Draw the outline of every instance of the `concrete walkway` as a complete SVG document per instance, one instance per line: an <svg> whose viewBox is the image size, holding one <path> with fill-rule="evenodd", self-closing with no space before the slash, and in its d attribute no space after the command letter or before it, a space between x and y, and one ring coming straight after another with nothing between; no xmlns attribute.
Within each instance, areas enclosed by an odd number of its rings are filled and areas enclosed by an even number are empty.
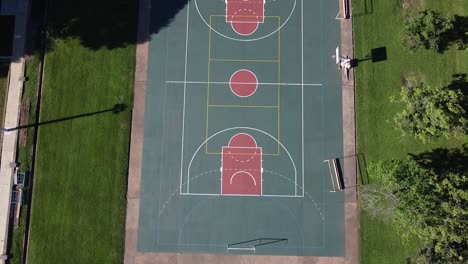
<svg viewBox="0 0 468 264"><path fill-rule="evenodd" d="M26 37L27 23L29 15L29 0L17 0L17 8L15 12L15 28L13 48L12 61L10 66L9 85L7 95L6 108L3 128L10 128L17 127L19 122L20 106L21 97L23 86L23 81L19 80L24 76L24 56ZM0 246L2 250L1 255L5 255L7 248L9 226L10 204L14 169L12 165L16 160L16 145L18 134L18 130L8 132L4 132L2 146L0 166ZM5 260L0 260L0 263L4 264Z"/></svg>

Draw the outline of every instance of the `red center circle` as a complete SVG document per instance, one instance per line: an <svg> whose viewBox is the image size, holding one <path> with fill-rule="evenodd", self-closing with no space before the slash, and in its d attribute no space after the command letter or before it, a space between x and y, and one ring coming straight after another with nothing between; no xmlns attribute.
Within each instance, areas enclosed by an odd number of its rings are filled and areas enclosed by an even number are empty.
<svg viewBox="0 0 468 264"><path fill-rule="evenodd" d="M252 72L248 70L244 69L235 72L231 77L229 83L231 91L236 95L240 97L248 97L252 95L256 92L258 85L258 81L256 75Z"/></svg>

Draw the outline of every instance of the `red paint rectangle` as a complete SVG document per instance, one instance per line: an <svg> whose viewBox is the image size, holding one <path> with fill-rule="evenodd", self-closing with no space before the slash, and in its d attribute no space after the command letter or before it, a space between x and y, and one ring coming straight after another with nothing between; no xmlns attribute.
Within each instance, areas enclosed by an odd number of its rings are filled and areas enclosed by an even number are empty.
<svg viewBox="0 0 468 264"><path fill-rule="evenodd" d="M264 4L264 0L250 0L246 1L240 0L226 0L226 22L247 23L264 23L264 10L265 12Z"/></svg>
<svg viewBox="0 0 468 264"><path fill-rule="evenodd" d="M262 195L262 152L261 148L255 147L223 147L222 158L222 194L253 195Z"/></svg>

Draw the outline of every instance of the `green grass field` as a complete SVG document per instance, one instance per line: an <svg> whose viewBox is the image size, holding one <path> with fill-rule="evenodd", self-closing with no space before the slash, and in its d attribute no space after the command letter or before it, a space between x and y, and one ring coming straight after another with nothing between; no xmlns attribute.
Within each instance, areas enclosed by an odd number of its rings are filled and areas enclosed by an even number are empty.
<svg viewBox="0 0 468 264"><path fill-rule="evenodd" d="M361 210L360 215L360 263L374 263L385 264L406 263L406 258L417 251L418 245L416 240L411 240L407 242L402 242L400 237L396 236L392 227L391 224L372 217L365 211Z"/></svg>
<svg viewBox="0 0 468 264"><path fill-rule="evenodd" d="M464 0L442 1L435 0L389 1L363 0L353 0L355 47L355 58L362 59L368 58L373 48L385 47L387 52L387 60L374 63L369 60L360 62L356 71L358 149L359 153L364 154L368 162L385 159L391 159L402 158L409 153L415 154L438 147L445 148L455 148L468 141L466 138L461 140L441 140L424 145L419 142L408 138L402 139L398 131L394 130L391 123L394 114L399 110L398 106L390 103L390 96L396 96L400 90L403 77L412 74L417 74L423 77L424 81L432 85L446 86L451 82L453 74L468 73L468 50L460 51L453 47L443 53L439 54L429 51L419 51L413 54L403 48L402 43L403 28L401 18L403 11L403 2L410 2L416 7L435 10L446 16L453 15L468 16L468 3ZM361 211L360 226L360 251L361 263L403 263L408 255L414 254L417 249L417 241L413 240L403 245L391 225L373 218L365 212Z"/></svg>
<svg viewBox="0 0 468 264"><path fill-rule="evenodd" d="M468 51L460 51L453 48L441 54L428 51L420 51L413 54L402 47L402 40L403 29L401 19L403 9L400 1L357 0L353 2L355 14L363 14L354 18L355 46L355 58L364 59L373 48L386 47L388 60L375 63L368 61L360 62L356 73L357 87L358 143L360 152L365 154L368 160L375 160L401 157L409 153L417 153L437 147L457 147L464 141L450 140L442 140L424 145L409 138L401 139L399 132L392 127L391 121L399 106L390 103L390 96L397 96L402 84L402 78L412 73L420 74L428 84L446 86L451 82L453 73L468 73ZM431 8L440 12L445 15L451 14L468 15L468 3L464 0L444 1L426 0L424 8ZM373 2L373 13L369 14L364 13L364 1Z"/></svg>
<svg viewBox="0 0 468 264"><path fill-rule="evenodd" d="M41 124L39 130L36 168L31 218L28 262L37 264L44 263L119 263L123 260L127 173L135 57L135 45L126 43L118 46L114 44L119 42L120 34L103 36L98 29L99 25L118 10L127 14L127 25L123 33L136 35L136 2L127 1L127 5L114 5L112 1L101 1L102 6L94 5L92 1L75 2L70 9L62 10L58 7L50 12L52 20L70 20L69 33L76 35L54 36L46 56L40 118ZM89 48L81 37L81 32L94 33L101 43L100 47ZM126 109L117 113L111 111L116 104L126 104ZM107 48L106 41L113 43L112 48ZM99 14L95 16L87 16L89 12ZM113 9L106 8L113 5Z"/></svg>

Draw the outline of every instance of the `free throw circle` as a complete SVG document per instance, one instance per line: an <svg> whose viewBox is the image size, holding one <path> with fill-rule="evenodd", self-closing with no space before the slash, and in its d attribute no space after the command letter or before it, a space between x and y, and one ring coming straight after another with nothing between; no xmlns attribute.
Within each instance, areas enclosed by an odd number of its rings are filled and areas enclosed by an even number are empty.
<svg viewBox="0 0 468 264"><path fill-rule="evenodd" d="M238 34L242 36L247 36L253 34L258 28L260 21L260 17L253 11L249 9L240 9L232 15L231 19L231 26L234 31Z"/></svg>
<svg viewBox="0 0 468 264"><path fill-rule="evenodd" d="M242 36L247 36L252 34L258 29L259 23L257 22L232 22L231 25L232 29L238 34Z"/></svg>

